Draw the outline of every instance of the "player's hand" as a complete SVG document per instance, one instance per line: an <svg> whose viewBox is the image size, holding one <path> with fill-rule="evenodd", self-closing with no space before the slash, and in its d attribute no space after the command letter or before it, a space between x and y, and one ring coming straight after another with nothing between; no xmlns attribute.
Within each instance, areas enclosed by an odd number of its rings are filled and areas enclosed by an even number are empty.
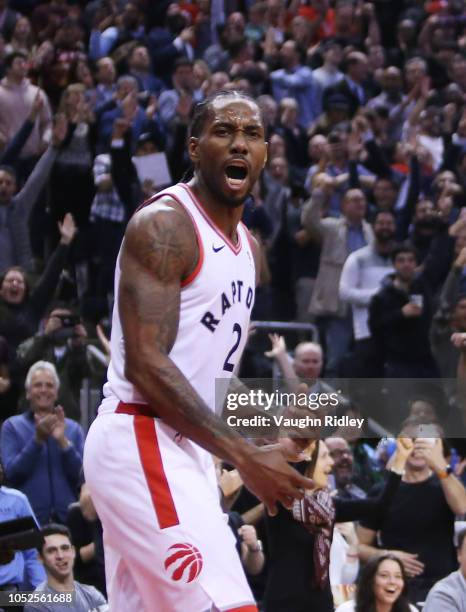
<svg viewBox="0 0 466 612"><path fill-rule="evenodd" d="M259 447L252 447L244 463L238 470L246 487L258 497L264 503L270 516L277 515L277 501L285 507L291 509L294 499L302 499L304 495L304 490L313 488L313 481L303 476L289 465L286 460L280 444Z"/></svg>

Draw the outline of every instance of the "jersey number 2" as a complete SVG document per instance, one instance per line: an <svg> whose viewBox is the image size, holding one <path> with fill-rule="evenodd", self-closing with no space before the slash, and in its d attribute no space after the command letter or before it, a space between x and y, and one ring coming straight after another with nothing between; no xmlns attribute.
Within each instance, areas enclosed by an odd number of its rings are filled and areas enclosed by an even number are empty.
<svg viewBox="0 0 466 612"><path fill-rule="evenodd" d="M241 340L242 330L239 324L235 323L233 327L233 334L236 334L236 339L225 360L223 367L224 371L233 372L234 364L229 361L237 349L239 345Z"/></svg>

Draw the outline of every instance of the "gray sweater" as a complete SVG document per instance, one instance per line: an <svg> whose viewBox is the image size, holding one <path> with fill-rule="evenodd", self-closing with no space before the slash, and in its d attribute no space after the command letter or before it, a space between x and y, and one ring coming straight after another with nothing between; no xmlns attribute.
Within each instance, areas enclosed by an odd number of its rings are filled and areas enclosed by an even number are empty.
<svg viewBox="0 0 466 612"><path fill-rule="evenodd" d="M466 612L466 580L459 569L435 584L429 593L424 607L422 612Z"/></svg>
<svg viewBox="0 0 466 612"><path fill-rule="evenodd" d="M30 268L32 256L29 231L29 221L31 213L39 195L47 180L58 153L58 149L50 146L40 158L22 189L15 195L7 205L0 205L0 274L12 265L20 265L28 270Z"/></svg>

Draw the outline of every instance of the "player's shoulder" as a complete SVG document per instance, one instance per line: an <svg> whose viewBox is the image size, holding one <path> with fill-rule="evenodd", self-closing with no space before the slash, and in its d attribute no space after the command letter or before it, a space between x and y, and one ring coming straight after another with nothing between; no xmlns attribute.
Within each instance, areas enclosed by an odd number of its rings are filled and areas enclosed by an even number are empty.
<svg viewBox="0 0 466 612"><path fill-rule="evenodd" d="M126 231L125 238L125 242L133 240L139 241L145 237L150 238L157 235L169 233L171 237L178 236L182 238L195 239L195 230L189 214L182 204L168 193L148 201L137 210L129 222Z"/></svg>

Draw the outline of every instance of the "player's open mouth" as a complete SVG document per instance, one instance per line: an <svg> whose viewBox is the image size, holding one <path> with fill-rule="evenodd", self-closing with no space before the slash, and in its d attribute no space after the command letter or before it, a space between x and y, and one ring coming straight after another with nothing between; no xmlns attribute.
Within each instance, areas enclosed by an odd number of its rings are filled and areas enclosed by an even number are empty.
<svg viewBox="0 0 466 612"><path fill-rule="evenodd" d="M229 164L225 169L225 173L226 181L228 185L231 189L239 190L243 187L246 181L248 174L248 170L246 165L241 164Z"/></svg>

